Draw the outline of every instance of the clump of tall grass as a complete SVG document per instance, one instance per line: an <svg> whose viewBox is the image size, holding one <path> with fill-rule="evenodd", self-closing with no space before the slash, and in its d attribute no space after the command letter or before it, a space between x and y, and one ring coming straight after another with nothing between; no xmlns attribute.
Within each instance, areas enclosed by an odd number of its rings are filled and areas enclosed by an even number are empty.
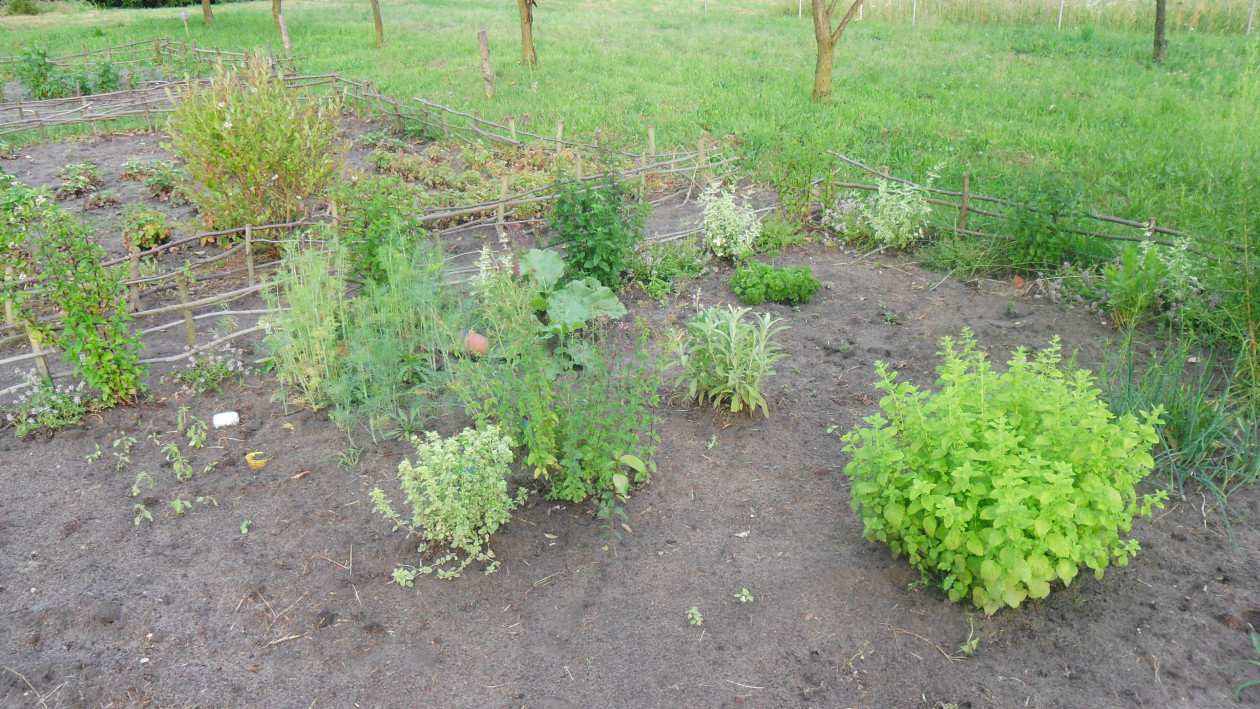
<svg viewBox="0 0 1260 709"><path fill-rule="evenodd" d="M1260 404L1240 374L1240 363L1227 363L1209 354L1199 354L1199 348L1190 335L1144 358L1129 335L1109 359L1101 379L1104 396L1116 414L1149 410L1156 405L1164 407L1164 426L1159 430L1160 444L1155 454L1157 471L1165 471L1175 492L1183 498L1200 490L1212 496L1223 509L1231 492L1240 485L1260 479Z"/></svg>
<svg viewBox="0 0 1260 709"><path fill-rule="evenodd" d="M893 22L940 20L968 24L1058 25L1060 0L918 0L916 9L911 0L876 0L865 4L862 16ZM1066 0L1063 5L1063 28L1094 27L1127 31L1146 31L1154 26L1155 3L1148 0ZM1170 4L1167 21L1169 31L1236 33L1245 32L1250 4L1248 0L1181 0Z"/></svg>

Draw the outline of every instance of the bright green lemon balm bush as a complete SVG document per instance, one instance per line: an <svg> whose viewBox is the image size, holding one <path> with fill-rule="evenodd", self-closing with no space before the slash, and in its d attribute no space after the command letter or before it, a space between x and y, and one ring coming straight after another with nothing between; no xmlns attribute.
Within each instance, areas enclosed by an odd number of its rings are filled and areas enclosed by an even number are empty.
<svg viewBox="0 0 1260 709"><path fill-rule="evenodd" d="M861 514L868 540L887 542L895 557L906 553L910 562L945 590L953 601L970 600L989 615L1006 606L1016 607L1027 598L1045 598L1057 580L1070 585L1082 563L1100 577L1111 562L1123 567L1139 549L1138 541L1119 537L1129 532L1134 515L1146 516L1167 497L1165 491L1139 498L1134 488L1153 468L1152 448L1163 409L1116 418L1099 398L1100 392L1088 370L1062 370L1058 338L1031 359L1024 349L1015 351L1004 374L993 372L969 330L964 330L960 349L950 337L943 338L937 391L929 392L902 381L883 363L877 363L882 412L842 437L853 460L844 469L852 481L852 507Z"/></svg>

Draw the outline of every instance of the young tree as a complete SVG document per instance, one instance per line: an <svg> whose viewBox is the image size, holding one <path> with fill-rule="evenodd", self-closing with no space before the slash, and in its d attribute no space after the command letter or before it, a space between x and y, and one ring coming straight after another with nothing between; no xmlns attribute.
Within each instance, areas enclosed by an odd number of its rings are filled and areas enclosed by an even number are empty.
<svg viewBox="0 0 1260 709"><path fill-rule="evenodd" d="M834 47L850 22L862 4L864 0L854 0L837 27L832 31L832 17L839 0L812 0L814 27L817 46L817 56L813 94L814 100L821 100L830 95L832 88L832 68L834 60Z"/></svg>
<svg viewBox="0 0 1260 709"><path fill-rule="evenodd" d="M1167 0L1156 0L1155 26L1154 47L1154 62L1162 62L1166 55L1168 44L1166 37L1166 10Z"/></svg>
<svg viewBox="0 0 1260 709"><path fill-rule="evenodd" d="M519 9L522 43L522 63L532 66L538 64L532 37L532 17L533 8L537 6L536 0L517 0Z"/></svg>
<svg viewBox="0 0 1260 709"><path fill-rule="evenodd" d="M373 13L374 22L376 37L376 46L379 48L384 46L383 24L379 4L379 0L370 0Z"/></svg>
<svg viewBox="0 0 1260 709"><path fill-rule="evenodd" d="M201 3L203 11L203 17L206 24L212 24L214 21L213 13L211 7L211 0L201 0ZM186 21L185 23L185 29L186 27Z"/></svg>

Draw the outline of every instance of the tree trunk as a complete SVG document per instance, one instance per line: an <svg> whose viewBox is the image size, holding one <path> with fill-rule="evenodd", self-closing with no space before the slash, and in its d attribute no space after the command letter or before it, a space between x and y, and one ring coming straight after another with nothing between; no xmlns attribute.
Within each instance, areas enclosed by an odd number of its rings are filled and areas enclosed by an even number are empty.
<svg viewBox="0 0 1260 709"><path fill-rule="evenodd" d="M1155 32L1154 41L1154 62L1161 62L1165 59L1168 43L1166 37L1166 10L1167 0L1156 0Z"/></svg>
<svg viewBox="0 0 1260 709"><path fill-rule="evenodd" d="M488 42L487 30L480 30L478 33L478 40L480 48L482 70L486 96L489 98L494 98L494 88L493 84L494 76L491 64L490 50Z"/></svg>
<svg viewBox="0 0 1260 709"><path fill-rule="evenodd" d="M834 48L850 22L863 4L863 0L854 0L839 24L833 31L831 27L831 17L839 0L812 0L812 6L817 53L813 97L815 101L824 99L830 95L832 90L832 70L834 59Z"/></svg>
<svg viewBox="0 0 1260 709"><path fill-rule="evenodd" d="M201 0L201 6L202 4L204 22L211 25L214 21L213 13L211 7L211 0Z"/></svg>
<svg viewBox="0 0 1260 709"><path fill-rule="evenodd" d="M520 18L522 49L522 63L532 66L537 65L537 59L532 37L532 10L535 0L517 0L520 14Z"/></svg>
<svg viewBox="0 0 1260 709"><path fill-rule="evenodd" d="M271 4L272 6L273 21L276 23L277 27L279 27L279 20L282 9L281 8L281 0L272 0Z"/></svg>
<svg viewBox="0 0 1260 709"><path fill-rule="evenodd" d="M379 4L379 0L370 0L373 14L376 36L376 46L379 48L384 46L383 26Z"/></svg>
<svg viewBox="0 0 1260 709"><path fill-rule="evenodd" d="M832 90L833 51L835 45L830 45L829 36L825 38L819 38L817 42L817 55L813 93L813 100L821 100L829 96Z"/></svg>

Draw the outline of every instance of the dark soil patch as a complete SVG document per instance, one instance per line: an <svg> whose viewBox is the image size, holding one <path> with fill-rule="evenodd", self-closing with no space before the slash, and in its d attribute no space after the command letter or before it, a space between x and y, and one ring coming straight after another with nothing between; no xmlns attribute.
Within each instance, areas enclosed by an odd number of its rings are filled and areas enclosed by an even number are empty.
<svg viewBox="0 0 1260 709"><path fill-rule="evenodd" d="M377 484L394 490L394 469L410 451L399 443L367 447L353 471L340 469L336 457L349 443L322 414L288 413L272 399L274 380L259 376L217 398L171 399L168 388L140 407L108 411L78 428L33 440L0 439L0 655L55 706L496 707L674 706L839 707L1229 707L1248 667L1217 668L1250 652L1247 628L1260 608L1260 495L1254 486L1235 493L1237 545L1227 539L1220 518L1195 495L1134 528L1144 550L1132 564L993 617L973 616L978 648L970 659L958 652L970 633L969 610L931 589L914 591L915 571L865 539L849 501L840 441L829 429L846 430L876 411L873 362L882 358L919 384L932 381L938 338L969 325L998 362L1015 346L1038 347L1058 332L1092 364L1109 332L1096 317L998 293L981 294L901 261L812 248L781 257L786 265L807 264L830 286L800 310L769 306L793 328L783 338L789 357L768 385L774 410L769 420L726 417L674 401L662 408L660 471L628 504L630 533L610 550L587 506L554 505L536 497L493 541L502 570L448 582L423 577L407 590L387 582L394 564L418 562L414 544L372 513L366 492ZM203 419L230 408L243 420L191 456L198 475L180 486L147 434L169 439L181 404ZM690 285L673 303L637 302L631 313L648 319L662 339L700 306L732 300L726 273ZM37 707L38 699L16 674L1 670L0 705ZM129 467L117 472L109 453L121 430L139 439ZM169 505L175 496L211 497L178 517ZM252 450L276 456L262 471L249 470L243 457ZM142 469L157 482L133 499L130 488ZM155 520L133 525L133 506L141 499ZM700 627L688 626L684 613L694 604L705 617ZM464 424L453 416L439 424L444 433ZM743 587L756 598L749 604L734 598ZM886 324L884 311L896 312L901 325ZM86 463L97 445L105 455Z"/></svg>

